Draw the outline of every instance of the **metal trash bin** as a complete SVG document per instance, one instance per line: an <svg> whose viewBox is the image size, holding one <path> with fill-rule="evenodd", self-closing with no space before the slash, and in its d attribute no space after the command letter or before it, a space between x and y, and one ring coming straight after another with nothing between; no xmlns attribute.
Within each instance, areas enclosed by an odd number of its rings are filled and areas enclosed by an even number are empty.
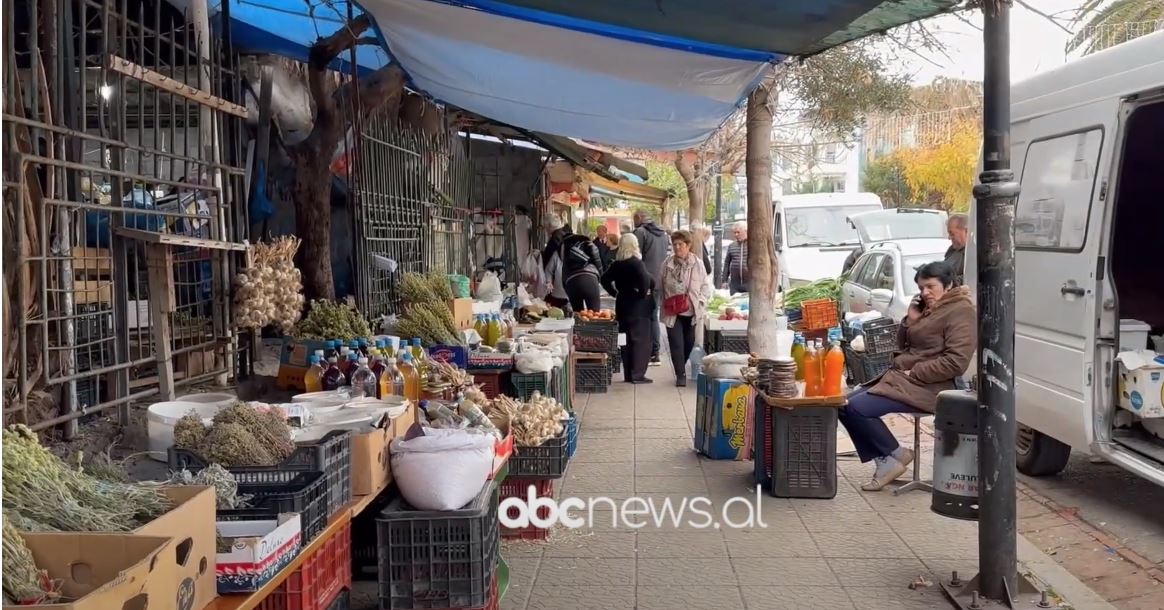
<svg viewBox="0 0 1164 610"><path fill-rule="evenodd" d="M933 486L931 510L940 515L963 520L978 520L979 512L977 400L975 392L966 390L950 390L939 393L934 420Z"/></svg>

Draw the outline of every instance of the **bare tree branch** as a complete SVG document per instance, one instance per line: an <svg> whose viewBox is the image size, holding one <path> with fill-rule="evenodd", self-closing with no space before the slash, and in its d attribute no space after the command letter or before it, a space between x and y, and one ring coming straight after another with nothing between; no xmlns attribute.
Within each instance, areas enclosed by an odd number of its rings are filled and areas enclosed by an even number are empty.
<svg viewBox="0 0 1164 610"><path fill-rule="evenodd" d="M1044 18L1049 22L1055 25L1065 32L1070 35L1076 34L1057 20L1051 15L1034 7L1024 0L1015 0L1017 4L1021 5L1028 10Z"/></svg>

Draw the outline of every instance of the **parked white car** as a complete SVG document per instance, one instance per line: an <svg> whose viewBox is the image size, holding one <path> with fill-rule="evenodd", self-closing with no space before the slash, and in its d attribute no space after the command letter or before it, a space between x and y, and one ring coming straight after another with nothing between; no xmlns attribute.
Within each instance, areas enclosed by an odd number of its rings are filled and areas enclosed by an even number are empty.
<svg viewBox="0 0 1164 610"><path fill-rule="evenodd" d="M889 318L899 320L905 317L910 302L918 292L914 279L917 268L931 262L943 260L950 243L948 239L909 239L875 244L858 258L841 290L842 307L845 312L862 313L874 310Z"/></svg>

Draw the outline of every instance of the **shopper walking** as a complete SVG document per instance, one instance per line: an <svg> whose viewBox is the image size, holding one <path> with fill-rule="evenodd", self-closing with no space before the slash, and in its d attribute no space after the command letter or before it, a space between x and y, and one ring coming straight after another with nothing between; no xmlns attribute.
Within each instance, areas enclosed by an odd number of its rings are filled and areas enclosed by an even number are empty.
<svg viewBox="0 0 1164 610"><path fill-rule="evenodd" d="M667 328L668 342L677 386L686 387L686 363L694 347L697 326L703 322L710 291L706 283L706 272L702 262L693 251L693 238L688 231L676 231L672 236L673 255L667 258L662 268L662 322Z"/></svg>
<svg viewBox="0 0 1164 610"><path fill-rule="evenodd" d="M619 239L614 261L602 278L602 284L608 293L615 296L615 315L620 333L626 334L626 345L621 347L624 379L628 383L643 384L653 382L645 377L651 352L650 327L652 323L654 281L641 259L642 257L637 238L628 232Z"/></svg>
<svg viewBox="0 0 1164 610"><path fill-rule="evenodd" d="M668 254L669 238L665 231L652 221L648 213L642 210L634 212L633 220L635 227L634 234L638 240L643 262L655 282L655 286L661 286L661 279L660 275L663 263ZM656 296L651 326L652 342L651 364L657 364L661 361L659 357L660 345L659 312L661 305L660 299Z"/></svg>
<svg viewBox="0 0 1164 610"><path fill-rule="evenodd" d="M732 227L734 242L729 245L725 261L725 270L728 278L726 285L732 293L748 293L750 286L750 273L748 267L748 254L747 231L746 222L736 222Z"/></svg>

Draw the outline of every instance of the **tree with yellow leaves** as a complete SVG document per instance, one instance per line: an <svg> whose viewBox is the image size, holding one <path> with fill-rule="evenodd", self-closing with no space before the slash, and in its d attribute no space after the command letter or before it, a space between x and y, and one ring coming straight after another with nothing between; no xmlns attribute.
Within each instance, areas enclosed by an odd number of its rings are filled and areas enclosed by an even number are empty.
<svg viewBox="0 0 1164 610"><path fill-rule="evenodd" d="M940 207L949 211L966 211L969 205L976 167L980 152L981 130L975 122L965 120L950 132L950 137L928 145L898 152L905 180L916 199L928 206Z"/></svg>

